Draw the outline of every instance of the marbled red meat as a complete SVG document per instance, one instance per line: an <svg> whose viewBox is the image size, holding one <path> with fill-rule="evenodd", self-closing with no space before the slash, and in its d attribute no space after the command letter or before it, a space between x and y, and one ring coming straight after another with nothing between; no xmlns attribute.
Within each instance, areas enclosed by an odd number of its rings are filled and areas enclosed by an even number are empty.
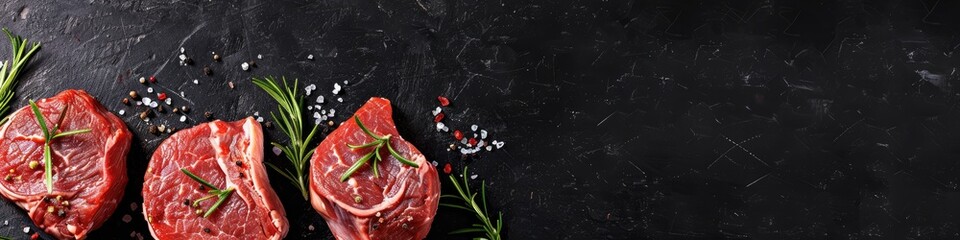
<svg viewBox="0 0 960 240"><path fill-rule="evenodd" d="M437 209L439 198L439 178L436 170L415 147L400 136L393 122L390 101L382 98L372 98L354 114L374 133L382 136L391 135L390 142L394 149L402 156L417 164L418 168L402 164L388 153L386 149L381 149L382 162L378 164L380 177L375 177L370 164L365 164L345 182L340 181L341 175L359 159L373 149L350 149L347 144L359 145L374 140L362 131L351 117L328 136L316 149L310 163L310 189L312 205L325 219L330 229L337 239L346 240L385 239L423 239L428 233Z"/></svg>
<svg viewBox="0 0 960 240"><path fill-rule="evenodd" d="M44 136L30 107L26 106L14 112L0 130L0 169L5 178L0 184L0 194L26 210L35 224L53 236L62 239L84 239L89 232L97 228L112 214L121 198L127 181L126 170L127 153L130 147L132 135L120 119L108 111L92 97L82 90L66 90L53 97L36 102L50 129L60 119L62 110L67 107L60 131L91 129L92 132L58 138L51 143L53 184L52 193L48 193L44 180L43 152ZM31 160L40 162L34 169L29 168Z"/></svg>
<svg viewBox="0 0 960 240"><path fill-rule="evenodd" d="M179 131L163 141L153 155L148 167L142 192L144 199L143 210L154 239L189 239L281 239L287 233L288 225L284 209L270 185L263 162L263 138L260 124L251 117L233 122L214 121ZM191 202L208 195L206 188L201 189L200 184L181 172L182 167L221 189L236 189L219 208L206 218L196 213L198 209L205 211L216 202L217 198L203 201L195 208Z"/></svg>

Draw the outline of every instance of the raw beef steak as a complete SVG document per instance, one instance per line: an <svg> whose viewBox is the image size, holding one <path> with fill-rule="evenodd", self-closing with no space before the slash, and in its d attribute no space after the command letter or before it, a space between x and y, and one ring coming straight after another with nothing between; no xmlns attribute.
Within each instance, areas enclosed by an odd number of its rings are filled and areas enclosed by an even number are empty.
<svg viewBox="0 0 960 240"><path fill-rule="evenodd" d="M283 207L270 185L263 162L263 139L260 123L249 117L243 120L232 122L214 121L177 132L162 142L153 155L148 167L142 192L144 198L143 211L154 239L190 239L280 239L287 233L288 224ZM182 167L221 189L234 188L233 193L210 215L205 218L202 214L218 201L217 197L201 201L195 206L196 201L208 195L209 188L204 187L181 171Z"/></svg>
<svg viewBox="0 0 960 240"><path fill-rule="evenodd" d="M121 198L127 181L126 170L126 158L131 142L132 135L121 120L103 107L92 97L82 90L66 90L51 98L39 100L37 104L50 129L62 118L60 132L90 128L92 132L57 138L51 141L53 186L49 195L44 179L43 153L44 137L36 117L28 105L11 114L9 119L0 130L0 174L6 175L0 183L0 194L26 210L35 224L50 234L61 239L84 239L89 232L97 228L112 214Z"/></svg>
<svg viewBox="0 0 960 240"><path fill-rule="evenodd" d="M390 142L394 149L403 157L417 164L418 168L402 164L392 156L387 149L381 149L382 160L378 165L380 177L375 177L370 164L365 164L344 183L340 179L342 174L364 155L373 150L369 148L352 150L347 144L360 145L374 140L360 129L352 117L343 123L324 140L316 149L310 163L310 189L312 205L325 219L330 229L337 238L342 240L367 239L423 239L428 233L437 210L440 191L437 171L413 145L402 138L397 131L391 116L392 112L389 100L382 98L371 98L355 114L369 130L380 136L391 135Z"/></svg>

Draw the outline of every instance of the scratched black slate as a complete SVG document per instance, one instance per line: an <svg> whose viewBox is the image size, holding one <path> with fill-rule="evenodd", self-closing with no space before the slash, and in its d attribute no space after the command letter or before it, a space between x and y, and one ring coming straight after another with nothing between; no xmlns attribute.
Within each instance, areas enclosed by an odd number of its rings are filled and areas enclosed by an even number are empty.
<svg viewBox="0 0 960 240"><path fill-rule="evenodd" d="M668 1L303 1L43 1L15 0L0 2L0 24L45 46L17 88L16 106L23 106L26 99L47 97L67 88L86 89L112 110L127 109L118 100L132 89L144 90L136 78L156 74L159 87L195 108L187 123L178 123L173 115L155 120L180 128L200 123L204 111L214 112L217 118L232 120L275 108L249 81L250 76L283 75L316 85L330 100L332 83L348 80L343 103L332 103L340 121L371 95L392 98L399 130L431 159L460 168L469 162L472 173L487 181L492 210L505 211L506 236L511 239L943 239L958 237L958 157L960 148L957 75L960 22L955 1ZM163 138L146 133L146 125L130 114L123 118L137 135L128 161L131 180L119 209L90 239L128 239L133 231L150 238L140 211L128 205L140 201L140 183L150 154ZM443 149L451 139L433 130L430 113L437 95L450 96L454 103L447 111L451 127L463 129L476 122L507 143L507 149L465 161ZM331 239L321 218L281 178L271 178L293 223L288 239ZM472 222L468 214L441 208L429 239L460 239L444 233ZM11 224L0 227L0 235L21 239L30 237L21 230L30 223L20 209L3 200L0 213ZM195 66L179 67L176 59L180 46L197 62ZM241 72L238 63L255 59L257 54L264 55L252 72ZM203 77L199 69L207 64L215 71L213 77ZM212 63L209 51L224 55L224 63ZM280 139L276 130L267 130L267 139ZM121 220L126 213L133 217L129 224Z"/></svg>

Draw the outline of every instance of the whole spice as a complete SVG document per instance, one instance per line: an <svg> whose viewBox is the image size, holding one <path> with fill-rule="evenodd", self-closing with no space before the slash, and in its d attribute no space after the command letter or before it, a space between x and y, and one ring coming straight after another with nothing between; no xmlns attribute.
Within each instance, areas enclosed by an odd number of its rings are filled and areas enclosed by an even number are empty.
<svg viewBox="0 0 960 240"><path fill-rule="evenodd" d="M148 129L148 132L155 135L159 134L159 131L157 126L155 125L150 125Z"/></svg>
<svg viewBox="0 0 960 240"><path fill-rule="evenodd" d="M204 113L204 117L209 120L212 119L213 119L213 113L208 111Z"/></svg>
<svg viewBox="0 0 960 240"><path fill-rule="evenodd" d="M372 148L374 149L359 159L341 175L341 182L345 181L364 164L374 158L371 164L374 174L374 176L379 177L378 164L383 158L380 154L380 150L385 147L394 158L401 163L417 168L419 167L419 165L406 159L393 149L390 143L391 135L386 135L382 136L375 134L364 126L364 125L358 116L355 116L354 119L359 128L367 135L374 139L374 141L359 145L346 144L353 150L360 149L367 149Z"/></svg>
<svg viewBox="0 0 960 240"><path fill-rule="evenodd" d="M200 202L216 197L219 199L203 214L204 219L210 215L233 193L234 189L233 187L228 188L224 190L218 188L207 181L197 176L185 168L181 168L180 170L189 177L194 180L198 182L203 186L209 187L211 190L208 191L208 196L198 199L193 202L194 207L198 207ZM209 233L209 228L204 231Z"/></svg>
<svg viewBox="0 0 960 240"><path fill-rule="evenodd" d="M440 106L446 107L447 106L450 104L449 100L445 97L441 96L438 96L437 98L440 104Z"/></svg>
<svg viewBox="0 0 960 240"><path fill-rule="evenodd" d="M435 117L434 121L435 123L438 122L442 121L445 115L442 113L438 113Z"/></svg>
<svg viewBox="0 0 960 240"><path fill-rule="evenodd" d="M146 78L144 77L140 77L138 81L139 81L139 83L144 84L148 83L146 82Z"/></svg>
<svg viewBox="0 0 960 240"><path fill-rule="evenodd" d="M125 98L127 97L124 98L120 101L125 105L129 105L130 103L130 102L129 98Z"/></svg>
<svg viewBox="0 0 960 240"><path fill-rule="evenodd" d="M188 106L181 106L180 109L180 111L184 113L188 113L190 109Z"/></svg>
<svg viewBox="0 0 960 240"><path fill-rule="evenodd" d="M157 81L156 77L154 76L150 76L149 81L151 83L156 83Z"/></svg>
<svg viewBox="0 0 960 240"><path fill-rule="evenodd" d="M129 94L130 98L136 99L140 98L139 97L138 93L134 90L130 91Z"/></svg>
<svg viewBox="0 0 960 240"><path fill-rule="evenodd" d="M463 138L463 133L459 130L455 130L453 134L455 139L458 140L464 139Z"/></svg>
<svg viewBox="0 0 960 240"><path fill-rule="evenodd" d="M158 93L158 99L161 101L163 101L167 99L167 94L165 92L162 92Z"/></svg>
<svg viewBox="0 0 960 240"><path fill-rule="evenodd" d="M212 69L211 71L210 67L206 66L202 69L202 71L204 75L208 76L212 75Z"/></svg>
<svg viewBox="0 0 960 240"><path fill-rule="evenodd" d="M221 56L218 54L214 54L213 56L213 60L217 62L219 62L221 60Z"/></svg>

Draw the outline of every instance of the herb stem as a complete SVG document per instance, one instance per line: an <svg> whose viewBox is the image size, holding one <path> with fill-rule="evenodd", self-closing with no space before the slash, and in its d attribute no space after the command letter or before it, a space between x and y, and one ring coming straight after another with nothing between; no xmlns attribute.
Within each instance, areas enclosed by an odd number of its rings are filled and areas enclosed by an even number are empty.
<svg viewBox="0 0 960 240"><path fill-rule="evenodd" d="M286 78L281 77L283 83L282 88L272 76L268 76L263 78L252 78L253 83L263 90L278 103L278 110L277 114L271 113L272 118L276 121L278 127L289 139L289 145L285 146L275 142L270 144L280 149L292 166L293 171L287 169L285 170L271 163L266 164L289 180L299 189L304 200L309 200L307 178L309 174L307 170L309 157L311 156L314 150L310 150L308 146L311 142L318 129L318 125L316 125L304 136L306 127L302 110L303 97L297 94L297 89L298 81L294 80L293 85L288 85Z"/></svg>
<svg viewBox="0 0 960 240"><path fill-rule="evenodd" d="M63 132L58 132L62 122L66 117L67 104L62 109L58 120L52 131L47 126L45 117L42 114L36 102L31 99L29 101L30 107L43 134L44 138L43 152L44 172L44 182L46 186L48 194L53 192L52 161L52 154L51 145L52 141L58 138L85 133L88 133L92 131L91 129L82 129Z"/></svg>
<svg viewBox="0 0 960 240"><path fill-rule="evenodd" d="M418 169L419 165L406 159L393 149L390 143L390 138L393 136L389 134L382 136L375 134L364 125L358 116L355 116L354 119L359 128L367 135L374 139L372 142L359 145L346 144L348 147L355 150L374 147L373 151L366 154L357 161L341 175L341 182L345 181L373 156L375 156L374 162L370 163L375 177L379 178L378 162L382 161L382 158L380 154L381 149L385 146L393 157L402 163Z"/></svg>
<svg viewBox="0 0 960 240"><path fill-rule="evenodd" d="M4 115L9 108L9 103L13 98L15 85L21 72L26 64L30 59L40 48L41 43L30 43L28 40L13 34L8 29L4 28L2 30L7 36L11 44L11 60L0 62L0 87L0 115ZM29 50L25 49L29 46Z"/></svg>
<svg viewBox="0 0 960 240"><path fill-rule="evenodd" d="M476 198L478 194L470 192L467 176L467 168L465 167L462 174L462 185L453 175L449 175L449 179L457 191L458 195L442 195L441 198L453 198L459 200L462 205L447 203L439 203L443 206L460 209L473 213L481 223L475 224L470 227L450 232L449 234L476 233L485 233L486 239L495 240L501 240L500 234L502 231L502 212L498 214L498 217L495 223L490 219L490 215L488 214L485 193L485 182L481 182L481 188L479 194L481 199L482 205L478 204Z"/></svg>
<svg viewBox="0 0 960 240"><path fill-rule="evenodd" d="M199 206L199 203L217 196L218 199L212 206L208 208L202 216L206 218L211 215L214 211L220 207L223 202L234 192L233 186L225 190L218 188L207 181L194 174L185 168L179 169L190 178L199 183L211 189L208 191L208 195L198 199L193 202L193 207Z"/></svg>

